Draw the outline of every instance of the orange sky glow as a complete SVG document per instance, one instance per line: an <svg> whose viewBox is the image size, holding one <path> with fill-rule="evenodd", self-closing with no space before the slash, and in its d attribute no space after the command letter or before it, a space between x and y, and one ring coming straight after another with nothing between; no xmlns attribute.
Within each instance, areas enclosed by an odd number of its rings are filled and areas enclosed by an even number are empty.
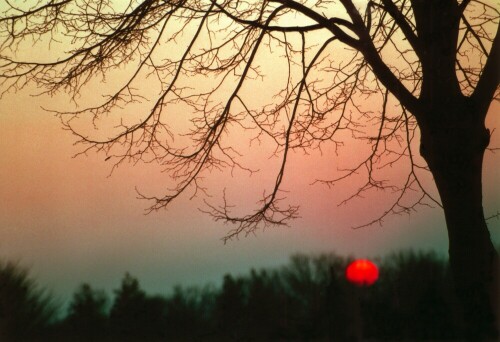
<svg viewBox="0 0 500 342"><path fill-rule="evenodd" d="M346 206L336 206L353 189L348 185L331 189L318 185L310 185L317 175L328 171L332 166L332 158L315 154L308 156L296 155L292 158L285 188L290 190L290 201L301 206L301 218L292 221L290 227L269 229L224 245L220 239L228 231L228 226L213 222L208 216L197 211L202 204L200 200L183 198L166 211L144 215L145 202L136 199L135 187L148 190L163 186L166 177L154 165L122 166L109 178L110 166L98 155L90 154L86 157L71 158L78 151L72 145L73 137L61 129L58 119L40 109L40 100L22 93L5 96L0 107L0 204L0 258L18 260L32 268L42 282L63 296L68 296L80 282L88 281L106 289L117 286L124 272L128 271L139 277L150 291L163 292L175 283L189 284L219 280L224 272L245 273L249 267L274 266L285 262L290 254L297 252L315 253L331 251L363 257L381 255L402 248L426 249L433 248L445 254L447 245L444 221L439 209L423 209L409 217L390 217L382 227L376 226L354 230L350 227L384 208L384 193L372 199L356 201ZM500 159L490 152L485 156L484 207L487 215L494 214L500 207L500 185L494 170L500 169ZM249 178L233 179L215 174L207 182L215 187L232 183L238 193L260 194L261 185L273 178L262 172ZM496 244L500 243L500 222L493 220L489 223L491 234ZM498 127L498 105L493 105L489 118L489 127ZM494 133L491 146L500 146L500 137ZM253 204L253 199L242 197L240 203Z"/></svg>
<svg viewBox="0 0 500 342"><path fill-rule="evenodd" d="M290 227L272 228L223 244L221 240L230 227L212 219L198 210L203 207L203 198L190 199L189 193L181 198L168 209L144 215L148 203L137 199L136 186L141 192L159 194L172 182L155 164L123 164L109 177L112 165L103 154L90 153L86 156L72 157L82 149L73 145L76 138L62 128L58 119L41 107L59 109L70 106L68 98L62 94L52 98L46 96L34 97L35 88L27 88L17 93L7 93L0 102L0 260L17 260L30 267L40 282L65 299L84 281L108 290L115 288L126 271L139 278L145 289L153 293L168 291L173 284L195 284L219 281L225 272L244 273L251 267L276 266L285 263L290 255L297 252L313 253L330 252L361 257L381 256L403 248L426 249L432 248L444 254L447 249L447 239L443 215L439 209L422 208L410 216L387 217L384 225L357 229L351 228L376 217L387 205L390 192L378 193L342 206L337 205L355 190L359 180L355 178L330 189L324 185L312 184L316 179L329 178L339 168L349 167L367 147L359 142L345 145L337 157L333 148L327 147L322 152L315 150L308 155L295 153L290 156L283 188L288 191L288 202L300 206L300 218L290 222ZM250 176L241 170L232 174L228 171L207 173L205 181L216 204L225 187L229 197L243 209L251 210L265 189L271 188L280 159L269 158L269 146L248 143L239 132L228 139L246 153L242 159L263 171ZM500 168L499 152L486 152L484 171L484 208L487 217L500 211L500 181L496 173ZM486 125L491 129L500 126L500 106L498 102L491 105ZM275 57L263 65L264 73L279 83L280 68ZM82 94L81 102L92 101L103 87L113 87L113 78L105 85L95 84ZM494 243L500 246L500 220L492 219L489 226ZM500 132L493 131L490 147L500 147ZM398 178L400 170L388 168L386 176ZM148 104L124 108L128 112L140 111ZM437 192L429 177L424 177L432 194ZM145 92L154 92L153 85L144 81ZM251 102L256 105L264 98L255 96ZM180 120L171 124L182 128L185 123ZM363 105L370 106L375 99L366 99Z"/></svg>

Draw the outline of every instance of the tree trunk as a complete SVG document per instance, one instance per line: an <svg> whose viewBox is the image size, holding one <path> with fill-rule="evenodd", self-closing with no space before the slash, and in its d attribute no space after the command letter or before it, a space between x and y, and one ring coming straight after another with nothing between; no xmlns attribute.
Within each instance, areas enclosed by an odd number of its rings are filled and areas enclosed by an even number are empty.
<svg viewBox="0 0 500 342"><path fill-rule="evenodd" d="M489 141L489 132L485 127L483 117L469 99L458 95L451 101L444 101L427 112L425 123L420 121L421 135L421 154L425 158L432 173L443 204L449 239L449 258L456 292L463 309L464 326L466 337L473 340L492 339L498 338L498 312L499 276L500 272L498 254L492 243L485 219L482 204L482 172L483 156ZM437 100L431 102L436 105Z"/></svg>

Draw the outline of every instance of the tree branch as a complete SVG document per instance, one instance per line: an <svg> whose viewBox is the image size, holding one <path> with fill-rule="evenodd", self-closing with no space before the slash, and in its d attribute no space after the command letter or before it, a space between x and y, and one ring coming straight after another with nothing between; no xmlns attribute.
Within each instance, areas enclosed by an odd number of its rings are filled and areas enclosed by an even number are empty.
<svg viewBox="0 0 500 342"><path fill-rule="evenodd" d="M404 35L418 56L421 57L422 53L422 49L417 37L415 33L409 24L405 17L399 10L392 0L382 0L383 5L384 3L384 8L393 18L401 29Z"/></svg>
<svg viewBox="0 0 500 342"><path fill-rule="evenodd" d="M497 28L496 35L491 48L488 59L483 69L482 74L474 91L471 98L475 103L484 106L489 106L492 98L500 83L500 23ZM485 116L488 111L484 110Z"/></svg>

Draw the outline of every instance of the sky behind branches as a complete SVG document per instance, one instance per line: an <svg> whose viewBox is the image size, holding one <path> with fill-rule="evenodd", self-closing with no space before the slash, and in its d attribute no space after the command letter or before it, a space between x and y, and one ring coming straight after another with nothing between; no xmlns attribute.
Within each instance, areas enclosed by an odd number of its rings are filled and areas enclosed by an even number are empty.
<svg viewBox="0 0 500 342"><path fill-rule="evenodd" d="M387 205L387 193L382 193L338 207L339 203L354 190L355 180L330 189L322 185L311 185L315 178L326 173L338 163L345 162L340 154L338 161L325 151L321 156L317 151L308 156L294 154L289 165L287 189L290 201L300 205L300 218L291 222L290 227L270 229L223 244L221 240L230 227L214 221L196 208L204 207L201 199L184 196L167 210L144 215L147 203L137 199L135 188L153 190L169 182L155 165L122 165L108 178L112 166L99 155L91 153L87 156L73 157L80 150L73 146L74 138L62 128L57 118L39 108L63 100L32 97L25 91L4 96L0 109L0 217L0 258L17 261L29 267L41 282L63 298L67 298L80 283L86 281L108 290L116 288L126 270L140 279L149 292L166 292L175 284L187 285L218 281L225 272L244 273L251 267L268 267L285 263L290 254L297 252L316 253L333 251L343 255L363 257L381 255L403 248L425 249L434 248L444 255L448 247L443 215L439 209L422 208L411 216L389 217L384 225L358 229L351 228L372 218ZM208 186L220 190L225 187L240 195L239 202L246 209L254 204L251 194L273 178L264 172L249 177L216 172L207 179ZM500 210L500 184L496 170L500 169L498 153L487 152L484 171L484 206L487 217ZM494 219L488 222L492 237L497 247L500 242L500 220ZM498 104L493 103L488 118L488 127L499 127ZM500 147L500 135L494 131L491 147ZM349 155L356 155L355 144L342 150ZM269 162L265 157L258 163L265 164Z"/></svg>
<svg viewBox="0 0 500 342"><path fill-rule="evenodd" d="M117 286L126 270L140 279L148 292L164 292L177 283L188 285L220 280L224 272L244 273L251 267L275 266L283 263L294 252L316 253L333 251L340 254L364 257L380 255L403 248L425 249L433 248L444 254L448 247L443 213L439 210L422 207L410 216L388 217L382 227L378 225L360 229L351 228L376 218L386 209L393 194L389 191L373 193L365 198L357 198L344 206L337 206L363 184L356 176L330 189L324 185L312 184L317 179L329 179L340 169L351 167L371 146L361 141L345 140L346 144L338 153L330 146L307 154L293 153L289 157L283 185L290 204L300 206L300 218L290 222L290 226L256 231L256 235L242 236L224 245L221 240L231 227L215 221L197 209L203 206L203 198L190 199L190 193L185 194L167 209L144 216L144 209L151 204L137 199L136 188L146 194L161 195L171 182L158 166L151 164L123 164L108 178L114 159L106 161L106 155L92 153L72 159L82 148L74 145L75 139L50 112L44 111L41 107L62 110L72 107L67 95L60 94L52 98L29 96L39 90L28 88L16 94L6 94L0 102L0 258L19 261L31 268L39 280L65 298L84 280L108 290ZM252 175L240 170L207 173L204 181L212 196L211 200L219 204L224 188L229 199L245 214L252 210L264 191L272 186L281 160L269 157L274 149L265 144L249 143L244 131L236 131L226 140L239 147L247 166L263 171ZM279 54L268 56L265 50L261 59L261 70L272 82L259 85L258 81L245 84L248 103L253 106L270 103L273 92L268 86L284 83L280 76L287 63L279 64ZM500 184L496 170L500 169L499 150L496 155L490 152L485 155L484 203L486 217L500 211ZM119 73L107 78L106 86L94 80L79 98L81 107L99 99L104 90L119 86L119 79L128 73L126 68L120 68ZM190 116L174 106L167 114L179 118L169 124L180 130ZM493 102L486 127L500 127L499 104ZM381 99L378 95L366 98L362 104L365 110L379 111ZM132 105L123 109L133 118L147 112L150 105ZM500 220L494 219L488 222L495 245L500 244ZM156 92L153 82L143 81L141 89L145 95ZM387 178L401 178L401 168L385 168ZM500 132L493 132L491 147L500 147ZM429 177L424 177L427 191L437 194ZM24 46L19 56L28 58L33 51ZM106 136L106 128L96 133Z"/></svg>

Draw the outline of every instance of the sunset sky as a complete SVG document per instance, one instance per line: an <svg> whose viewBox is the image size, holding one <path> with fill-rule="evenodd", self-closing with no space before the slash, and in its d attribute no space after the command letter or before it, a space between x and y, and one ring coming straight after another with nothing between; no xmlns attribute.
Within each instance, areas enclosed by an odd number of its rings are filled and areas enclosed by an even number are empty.
<svg viewBox="0 0 500 342"><path fill-rule="evenodd" d="M124 165L109 178L110 165L92 153L85 157L71 158L77 151L72 145L73 137L61 129L59 122L53 115L40 109L39 99L21 93L9 95L2 99L0 110L0 212L0 256L4 260L17 260L29 267L42 284L53 290L58 296L67 297L84 280L107 290L117 287L126 270L139 278L144 288L152 293L165 293L175 284L190 285L218 281L225 272L240 274L247 272L250 267L280 266L294 252L316 253L333 251L340 254L363 257L381 255L400 249L435 249L444 254L448 248L444 220L440 210L423 208L409 217L390 217L384 225L354 230L352 223L376 206L374 202L366 201L338 208L343 192L318 185L309 185L314 179L314 171L328 158L319 156L297 157L291 176L295 181L290 197L301 206L301 218L292 221L290 227L270 229L223 244L220 239L228 231L228 226L214 222L196 209L202 205L201 201L182 199L166 211L144 215L145 202L136 199L135 187L163 181L155 167ZM500 184L496 170L500 169L500 159L487 152L485 165L484 204L486 215L491 215L500 209ZM495 219L488 224L496 245L500 244L500 222ZM489 127L499 127L498 115L489 115ZM253 188L255 184L248 182L239 185L242 191ZM493 144L500 145L499 134L494 134ZM497 106L490 111L499 111Z"/></svg>
<svg viewBox="0 0 500 342"><path fill-rule="evenodd" d="M68 298L80 283L88 282L109 292L117 287L126 271L138 277L144 289L151 293L167 293L174 284L195 285L221 281L223 273L244 274L252 267L272 267L284 264L291 254L332 252L361 257L382 256L401 249L434 249L445 256L447 249L446 228L441 210L422 207L410 216L387 217L385 224L358 229L351 228L374 218L387 206L386 193L380 193L371 198L356 200L346 206L337 206L356 189L354 184L347 182L330 189L326 186L312 183L328 174L330 170L345 167L346 160L335 156L327 150L322 155L316 150L309 155L293 154L290 158L285 187L290 203L299 205L301 217L291 222L289 227L280 227L257 231L255 235L241 236L225 244L221 240L230 228L198 210L203 207L203 198L182 197L167 210L145 214L148 203L138 199L136 189L150 191L164 187L170 180L155 164L123 164L109 177L112 164L101 155L90 153L86 156L72 157L82 149L73 145L75 137L63 130L59 121L53 114L41 108L62 108L69 101L63 94L54 98L29 96L37 90L28 88L17 93L7 93L0 102L0 260L17 261L30 268L33 276L62 300ZM227 186L244 206L253 209L254 199L249 194L261 193L274 179L265 171L251 177L214 172L206 181L215 199L221 196L221 189ZM484 171L484 208L487 217L500 211L500 153L486 152ZM500 105L493 102L487 121L488 128L500 128ZM500 245L500 219L489 220L491 236L496 246ZM346 145L340 157L356 156L357 145ZM273 161L251 151L255 153L255 164L260 168ZM500 147L500 133L494 130L490 147ZM430 191L436 193L433 184L428 183Z"/></svg>

